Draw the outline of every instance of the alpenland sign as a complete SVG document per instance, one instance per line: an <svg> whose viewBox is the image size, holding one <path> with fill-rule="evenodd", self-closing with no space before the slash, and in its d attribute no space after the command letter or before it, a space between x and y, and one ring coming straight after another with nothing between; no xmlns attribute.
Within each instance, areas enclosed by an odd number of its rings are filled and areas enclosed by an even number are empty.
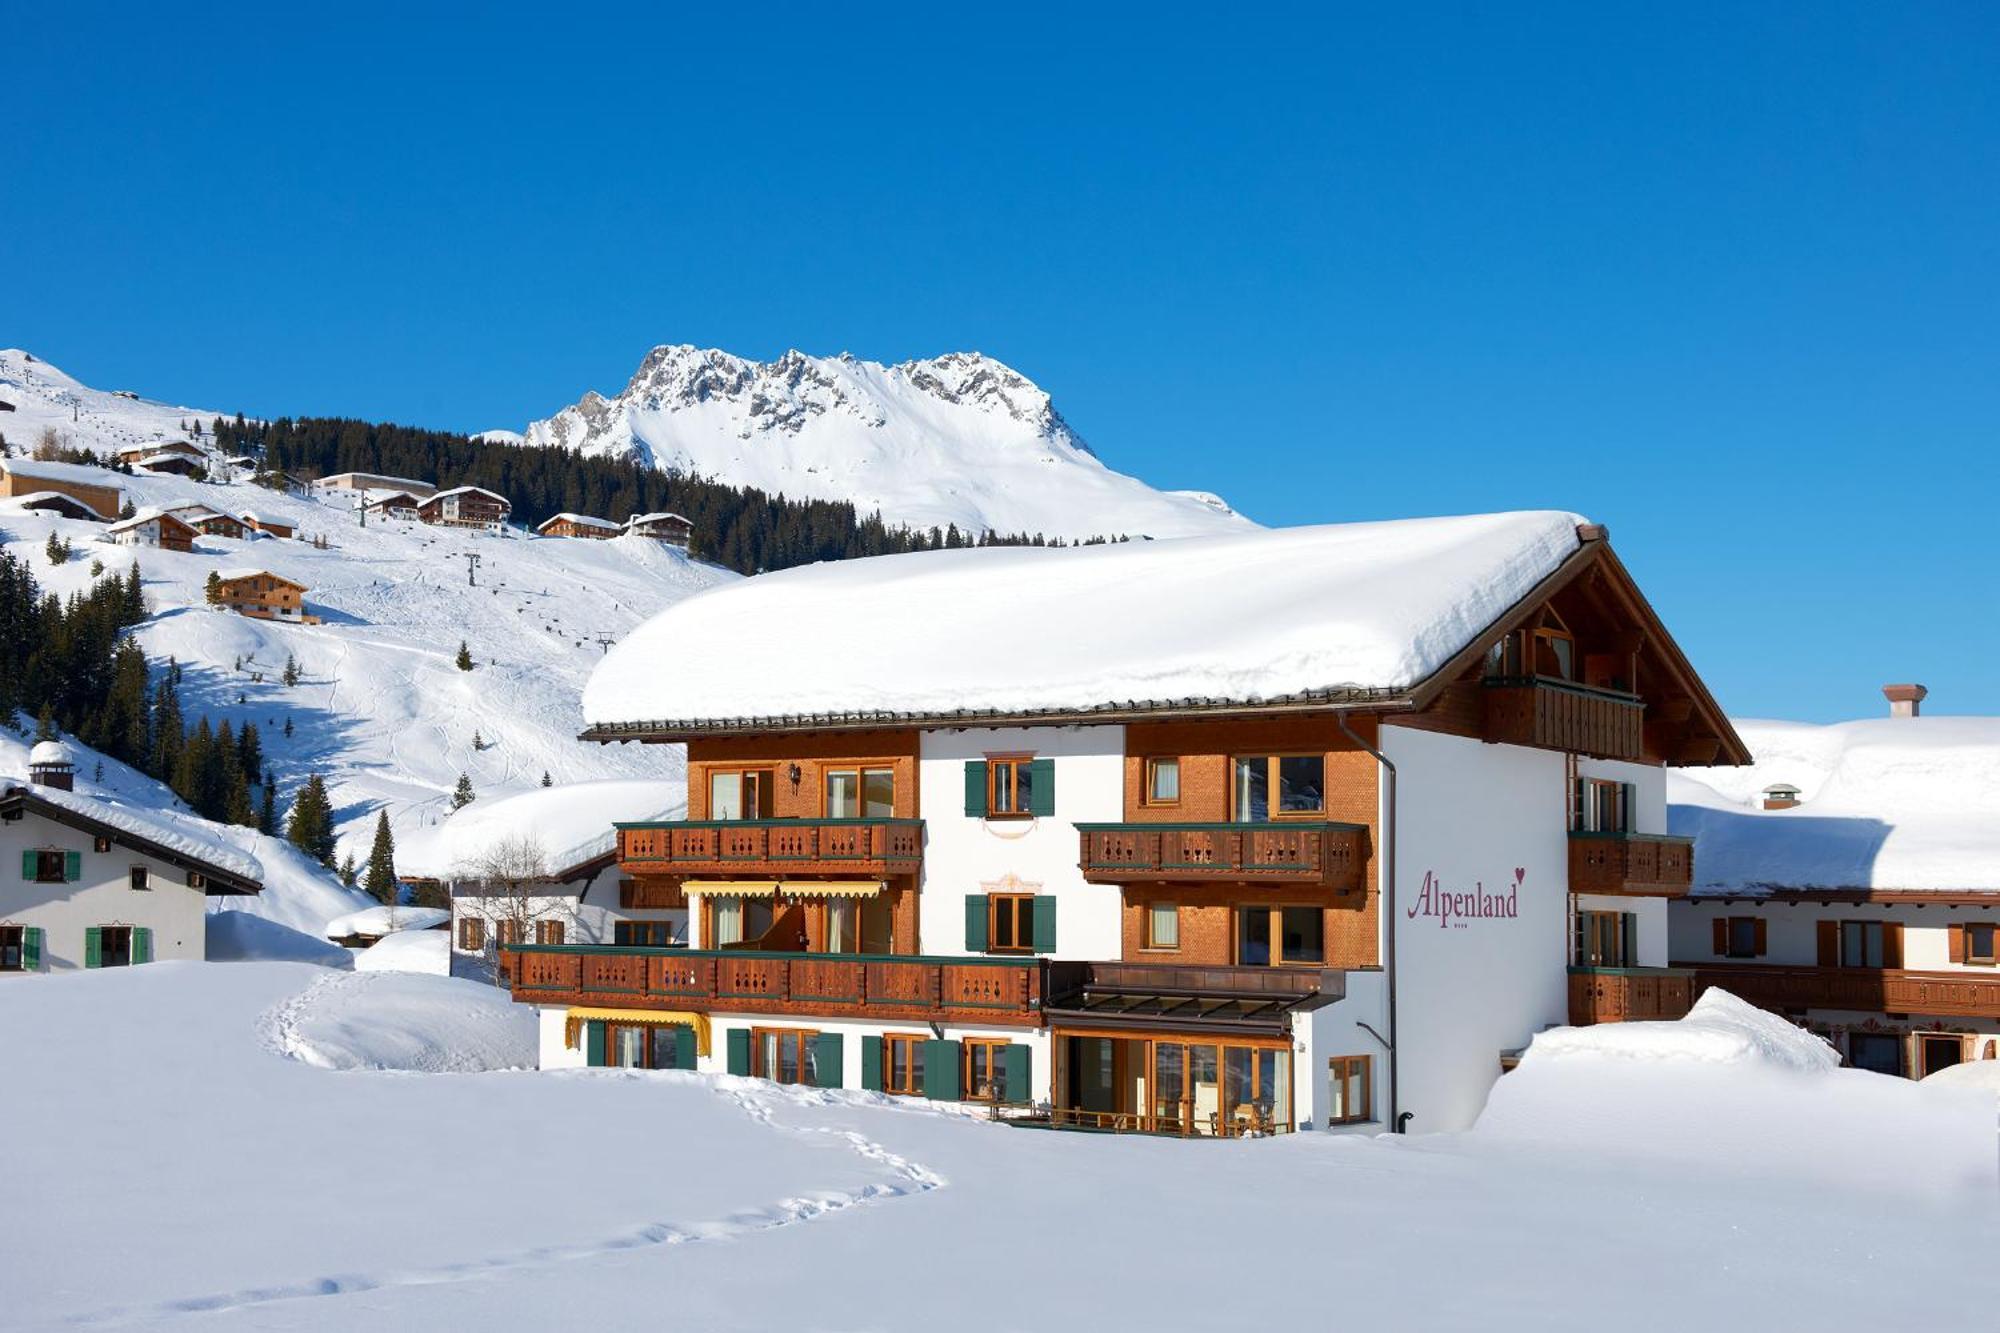
<svg viewBox="0 0 2000 1333"><path fill-rule="evenodd" d="M1525 878L1525 869L1517 867L1513 872L1513 882L1504 894L1486 892L1482 881L1476 881L1472 891L1455 892L1445 889L1434 871L1427 871L1417 900L1407 909L1406 916L1413 920L1419 917L1435 917L1440 928L1465 928L1470 920L1518 917L1518 894Z"/></svg>

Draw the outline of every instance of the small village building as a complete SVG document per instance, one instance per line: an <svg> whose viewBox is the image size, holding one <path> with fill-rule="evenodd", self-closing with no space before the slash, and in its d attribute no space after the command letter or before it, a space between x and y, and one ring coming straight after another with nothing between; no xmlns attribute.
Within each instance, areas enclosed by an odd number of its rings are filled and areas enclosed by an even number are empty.
<svg viewBox="0 0 2000 1333"><path fill-rule="evenodd" d="M630 516L623 527L627 535L644 537L687 550L691 544L692 522L684 517L670 512L655 512Z"/></svg>
<svg viewBox="0 0 2000 1333"><path fill-rule="evenodd" d="M450 928L451 914L448 910L428 907L379 905L344 915L328 922L323 933L330 942L348 948L368 948L393 934L409 931L444 931Z"/></svg>
<svg viewBox="0 0 2000 1333"><path fill-rule="evenodd" d="M430 483L411 479L363 472L345 472L322 477L314 484L323 489L360 491L379 490L405 491L421 500L436 493L437 488Z"/></svg>
<svg viewBox="0 0 2000 1333"><path fill-rule="evenodd" d="M377 492L369 492L363 502L364 511L385 517L412 520L417 519L421 498L407 491L390 490Z"/></svg>
<svg viewBox="0 0 2000 1333"><path fill-rule="evenodd" d="M110 525L106 531L106 538L115 544L126 546L142 546L186 553L192 552L196 531L191 525L169 513L145 510L128 519Z"/></svg>
<svg viewBox="0 0 2000 1333"><path fill-rule="evenodd" d="M149 443L120 450L117 455L118 459L126 464L136 466L151 458L177 456L202 464L206 463L207 455L204 450L188 441L173 441Z"/></svg>
<svg viewBox="0 0 2000 1333"><path fill-rule="evenodd" d="M274 519L247 510L240 513L238 517L247 529L275 538L292 539L296 534L296 526L291 522Z"/></svg>
<svg viewBox="0 0 2000 1333"><path fill-rule="evenodd" d="M239 519L227 514L215 513L192 521L191 525L201 535L239 539L247 538L249 531Z"/></svg>
<svg viewBox="0 0 2000 1333"><path fill-rule="evenodd" d="M219 575L218 606L250 618L296 623L318 623L317 618L306 613L303 601L306 585L265 570L255 569L222 570Z"/></svg>
<svg viewBox="0 0 2000 1333"><path fill-rule="evenodd" d="M132 465L136 470L159 475L175 475L192 479L200 479L207 476L208 469L204 458L190 457L182 453L173 451L158 451L146 455L136 460Z"/></svg>
<svg viewBox="0 0 2000 1333"><path fill-rule="evenodd" d="M30 751L30 780L0 778L0 872L13 881L0 898L0 977L125 965L172 959L204 959L208 897L260 893L262 868L253 856L165 822L149 812L74 792L74 762L62 742L43 742Z"/></svg>
<svg viewBox="0 0 2000 1333"><path fill-rule="evenodd" d="M430 524L498 531L504 527L511 512L511 503L503 496L480 487L463 486L435 493L422 501L417 509L420 521Z"/></svg>
<svg viewBox="0 0 2000 1333"><path fill-rule="evenodd" d="M620 535L620 525L605 519L567 512L551 516L536 528L537 535L569 538L608 539Z"/></svg>
<svg viewBox="0 0 2000 1333"><path fill-rule="evenodd" d="M122 487L106 480L113 475L101 469L74 464L0 457L0 498L41 498L50 493L61 494L85 506L103 522L115 519L125 504Z"/></svg>
<svg viewBox="0 0 2000 1333"><path fill-rule="evenodd" d="M12 500L12 507L22 510L30 510L78 520L102 523L110 521L110 516L102 515L81 501L61 492L42 491L28 493Z"/></svg>

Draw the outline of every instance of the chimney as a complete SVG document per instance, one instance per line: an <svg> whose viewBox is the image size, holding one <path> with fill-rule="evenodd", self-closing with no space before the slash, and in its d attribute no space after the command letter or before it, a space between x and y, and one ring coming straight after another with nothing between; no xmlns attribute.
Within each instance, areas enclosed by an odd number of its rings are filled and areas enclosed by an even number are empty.
<svg viewBox="0 0 2000 1333"><path fill-rule="evenodd" d="M64 791L73 791L74 765L67 747L58 741L45 741L36 744L30 751L29 780L33 784Z"/></svg>
<svg viewBox="0 0 2000 1333"><path fill-rule="evenodd" d="M1891 717L1912 718L1919 716L1921 703L1927 696L1927 688L1920 684L1890 684L1882 687L1882 693L1889 702Z"/></svg>

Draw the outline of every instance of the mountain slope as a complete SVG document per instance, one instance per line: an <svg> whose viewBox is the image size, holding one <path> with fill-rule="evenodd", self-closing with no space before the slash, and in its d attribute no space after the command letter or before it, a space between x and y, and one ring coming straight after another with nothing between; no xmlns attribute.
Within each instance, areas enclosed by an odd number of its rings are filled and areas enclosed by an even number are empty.
<svg viewBox="0 0 2000 1333"><path fill-rule="evenodd" d="M0 434L17 454L33 449L45 429L56 430L65 448L88 449L103 458L138 446L190 439L182 424L200 420L204 432L215 416L232 414L172 405L93 388L19 348L0 349L0 400L13 410L0 409ZM206 435L195 443L207 445Z"/></svg>
<svg viewBox="0 0 2000 1333"><path fill-rule="evenodd" d="M659 467L799 497L853 501L863 514L878 509L891 524L1081 537L1111 535L1164 537L1242 531L1253 525L1212 494L1159 491L1103 465L1056 411L1047 393L1002 363L972 352L889 366L845 356L821 359L793 351L768 364L689 346L661 346L651 352L615 399L588 392L579 403L526 428L528 443L574 449L586 455L636 459Z"/></svg>

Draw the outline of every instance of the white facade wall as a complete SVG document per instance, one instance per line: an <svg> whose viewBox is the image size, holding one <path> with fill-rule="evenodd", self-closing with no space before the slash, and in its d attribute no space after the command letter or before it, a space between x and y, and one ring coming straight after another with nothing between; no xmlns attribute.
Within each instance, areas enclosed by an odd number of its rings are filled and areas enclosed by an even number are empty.
<svg viewBox="0 0 2000 1333"><path fill-rule="evenodd" d="M1086 884L1079 868L1078 822L1117 822L1123 818L1125 728L1120 726L975 729L923 733L919 761L919 807L927 824L920 904L920 951L928 955L966 954L964 900L967 895L995 892L1032 892L1057 898L1056 958L1114 960L1121 956L1120 893L1116 887ZM1055 816L1022 820L985 820L965 814L964 764L990 755L1024 753L1054 760Z"/></svg>
<svg viewBox="0 0 2000 1333"><path fill-rule="evenodd" d="M1396 898L1387 927L1396 931L1401 1110L1412 1114L1411 1131L1462 1130L1478 1116L1505 1052L1525 1047L1536 1032L1567 1021L1568 898L1566 757L1558 752L1495 744L1400 727L1384 727L1380 745L1398 769ZM1467 896L1484 894L1512 914L1479 916Z"/></svg>
<svg viewBox="0 0 2000 1333"><path fill-rule="evenodd" d="M1727 904L1698 898L1671 904L1672 958L1677 963L1731 962L1753 964L1812 966L1818 965L1817 923L1823 920L1897 922L1903 925L1903 967L1908 970L1954 972L1992 977L2000 975L1995 966L1952 963L1949 957L1949 927L1972 922L2000 923L2000 894L1991 908L1906 904L1883 905L1755 902L1740 900ZM1714 951L1713 920L1728 917L1757 917L1766 921L1766 954L1755 958L1729 958Z"/></svg>
<svg viewBox="0 0 2000 1333"><path fill-rule="evenodd" d="M1634 833L1662 835L1668 833L1665 770L1663 766L1620 761L1579 758L1577 765L1578 776L1630 784L1635 787ZM1563 804L1559 815L1567 823L1568 792L1558 789Z"/></svg>
<svg viewBox="0 0 2000 1333"><path fill-rule="evenodd" d="M1344 999L1308 1014L1296 1022L1294 1037L1294 1124L1348 1133L1379 1133L1387 1131L1387 1086L1390 1054L1377 1033L1387 1038L1386 973L1379 968L1346 971ZM1370 1056L1372 1110L1368 1121L1335 1126L1328 1123L1331 1101L1328 1059L1339 1056Z"/></svg>
<svg viewBox="0 0 2000 1333"><path fill-rule="evenodd" d="M0 825L0 925L32 927L42 930L41 972L80 970L85 964L85 931L92 926L130 926L150 928L153 961L204 959L205 953L206 894L187 885L187 872L113 842L108 852L97 852L92 834L30 811L21 820ZM81 879L64 883L37 883L21 874L24 850L70 850L81 853ZM150 888L138 891L129 886L132 866L146 866Z"/></svg>
<svg viewBox="0 0 2000 1333"><path fill-rule="evenodd" d="M509 914L508 908L519 905L528 911L527 943L533 943L534 921L559 921L565 925L565 944L613 944L615 925L619 921L665 922L672 926L675 944L689 944L690 915L687 909L631 909L618 906L618 877L615 870L601 872L586 885L581 898L572 893L532 896L524 900L486 898L470 895L451 897L453 954L466 960L483 955L490 960L499 920ZM472 916L486 921L486 947L475 953L460 948L459 922Z"/></svg>
<svg viewBox="0 0 2000 1333"><path fill-rule="evenodd" d="M1613 912L1636 917L1636 954L1631 965L1641 967L1664 967L1670 964L1671 954L1670 899L1654 896L1579 894L1576 898L1576 910Z"/></svg>

